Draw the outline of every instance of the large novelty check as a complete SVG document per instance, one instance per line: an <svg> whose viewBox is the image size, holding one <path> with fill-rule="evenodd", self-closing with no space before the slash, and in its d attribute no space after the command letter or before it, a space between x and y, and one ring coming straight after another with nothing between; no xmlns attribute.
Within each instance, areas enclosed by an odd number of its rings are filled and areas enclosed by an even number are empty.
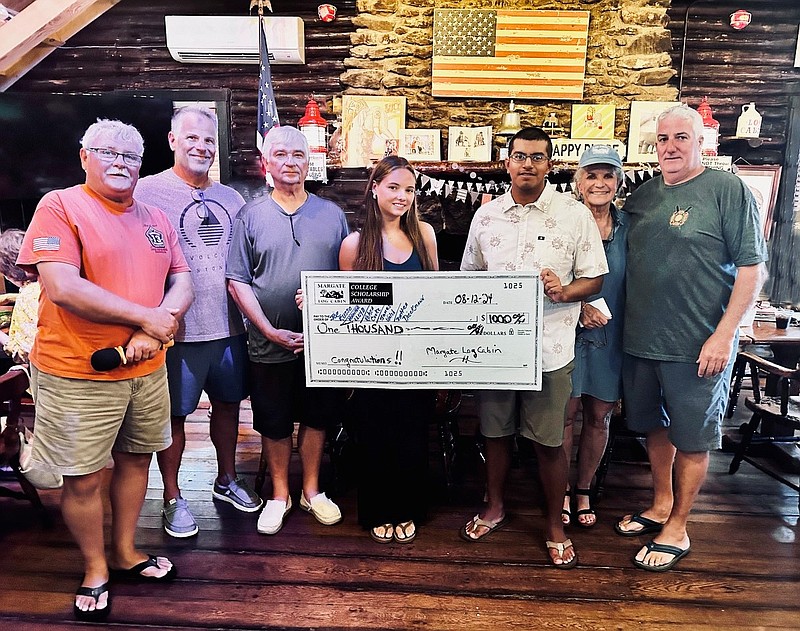
<svg viewBox="0 0 800 631"><path fill-rule="evenodd" d="M543 298L542 284L535 273L450 272L303 272L305 352L306 382L309 386L451 388L541 390L541 329Z"/></svg>

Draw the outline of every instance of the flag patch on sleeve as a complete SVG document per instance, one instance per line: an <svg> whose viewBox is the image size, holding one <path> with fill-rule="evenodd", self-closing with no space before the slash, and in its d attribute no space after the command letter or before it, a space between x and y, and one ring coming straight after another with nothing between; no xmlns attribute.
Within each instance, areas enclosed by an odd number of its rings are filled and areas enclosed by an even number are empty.
<svg viewBox="0 0 800 631"><path fill-rule="evenodd" d="M60 248L60 237L52 236L46 237L38 237L33 239L32 248L34 252L41 251L58 251Z"/></svg>

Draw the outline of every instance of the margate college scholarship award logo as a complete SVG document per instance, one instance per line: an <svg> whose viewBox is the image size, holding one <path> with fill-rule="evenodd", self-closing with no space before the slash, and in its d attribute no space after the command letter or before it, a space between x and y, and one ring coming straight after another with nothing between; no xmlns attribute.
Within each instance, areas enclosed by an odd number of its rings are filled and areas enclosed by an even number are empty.
<svg viewBox="0 0 800 631"><path fill-rule="evenodd" d="M347 295L347 283L341 282L321 282L315 284L316 304L325 304L329 305L344 304L348 304Z"/></svg>

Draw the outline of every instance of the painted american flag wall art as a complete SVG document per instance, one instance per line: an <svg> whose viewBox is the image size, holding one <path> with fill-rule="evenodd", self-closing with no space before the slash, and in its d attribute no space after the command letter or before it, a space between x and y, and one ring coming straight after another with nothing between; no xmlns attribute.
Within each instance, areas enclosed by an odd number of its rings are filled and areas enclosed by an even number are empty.
<svg viewBox="0 0 800 631"><path fill-rule="evenodd" d="M434 9L432 79L432 95L439 97L504 98L579 100L583 97L589 18L589 11L449 9Z"/></svg>

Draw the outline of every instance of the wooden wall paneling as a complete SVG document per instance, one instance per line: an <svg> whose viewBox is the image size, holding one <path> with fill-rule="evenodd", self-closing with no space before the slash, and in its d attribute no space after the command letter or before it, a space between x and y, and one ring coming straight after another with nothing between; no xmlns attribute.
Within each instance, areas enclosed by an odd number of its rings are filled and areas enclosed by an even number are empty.
<svg viewBox="0 0 800 631"><path fill-rule="evenodd" d="M165 0L123 1L84 29L18 81L12 89L29 92L96 92L126 90L229 88L232 92L231 165L233 182L261 179L261 172L254 143L258 70L256 65L182 64L173 60L166 47L164 16L168 14L209 15L213 14L248 15L249 0L230 0L221 11L217 0L199 0L178 3ZM342 91L338 78L344 69L343 61L349 50L349 34L355 30L351 19L356 15L355 0L337 0L338 14L334 22L324 23L317 16L318 1L298 0L285 8L274 2L275 15L301 16L305 23L306 65L274 65L271 70L281 123L294 125L303 114L308 98L319 99L323 115L331 121L326 102Z"/></svg>
<svg viewBox="0 0 800 631"><path fill-rule="evenodd" d="M741 158L752 164L782 164L785 158L790 97L800 94L800 70L793 66L800 12L800 5L794 0L745 0L736 2L704 0L673 0L669 11L673 48L673 66L680 70L683 60L683 75L675 79L681 86L681 100L696 108L703 96L708 96L715 117L720 123L720 154ZM761 134L765 141L759 147L752 147L745 141L733 140L741 106L753 101L763 117ZM751 24L741 31L730 27L730 13L742 8L752 14ZM684 19L687 15L686 44L683 50Z"/></svg>
<svg viewBox="0 0 800 631"><path fill-rule="evenodd" d="M716 118L720 123L720 153L753 164L780 164L784 166L779 200L775 212L777 222L770 245L770 279L765 289L772 301L800 301L800 281L797 277L796 261L794 190L797 171L798 134L792 135L791 120L797 125L798 113L792 114L792 102L800 103L800 68L793 67L800 20L800 4L794 0L695 1L673 0L670 10L674 66L679 69L683 52L683 76L676 79L682 83L681 99L696 107L703 96L708 96ZM762 115L761 146L753 146L747 141L733 139L741 106L753 101ZM729 15L740 8L752 13L751 24L739 32L729 25ZM684 18L688 14L688 28L684 29ZM682 51L684 31L686 35L686 47Z"/></svg>
<svg viewBox="0 0 800 631"><path fill-rule="evenodd" d="M800 261L796 255L800 238L798 227L800 216L800 95L791 99L789 126L795 132L790 134L783 171L783 184L780 194L771 244L769 267L770 275L767 285L768 294L774 302L791 302L796 308L800 308Z"/></svg>
<svg viewBox="0 0 800 631"><path fill-rule="evenodd" d="M121 0L85 0L68 4L61 1L38 0L29 5L9 22L4 24L3 37L0 41L0 92L5 91L28 71L88 24Z"/></svg>

